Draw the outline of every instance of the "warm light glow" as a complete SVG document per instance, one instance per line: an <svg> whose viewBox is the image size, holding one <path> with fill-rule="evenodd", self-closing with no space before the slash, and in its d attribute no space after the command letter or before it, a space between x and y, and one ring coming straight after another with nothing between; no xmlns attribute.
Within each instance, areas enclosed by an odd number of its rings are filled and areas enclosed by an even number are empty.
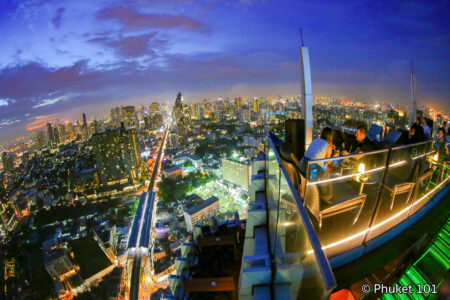
<svg viewBox="0 0 450 300"><path fill-rule="evenodd" d="M347 179L352 177L356 175L362 175L360 174L349 174L351 175L346 175L329 179L324 180L320 181L312 182L307 182L307 185L314 185L323 183L330 182ZM385 169L385 167L383 166L381 167L375 168L371 170L363 172L366 174L378 171ZM407 163L404 159L403 161L397 162L389 165L390 167L394 167L402 165Z"/></svg>
<svg viewBox="0 0 450 300"><path fill-rule="evenodd" d="M361 163L358 168L358 172L363 173L364 173L365 169L365 164L363 163Z"/></svg>
<svg viewBox="0 0 450 300"><path fill-rule="evenodd" d="M438 154L436 153L433 157L433 161L436 162L438 161Z"/></svg>

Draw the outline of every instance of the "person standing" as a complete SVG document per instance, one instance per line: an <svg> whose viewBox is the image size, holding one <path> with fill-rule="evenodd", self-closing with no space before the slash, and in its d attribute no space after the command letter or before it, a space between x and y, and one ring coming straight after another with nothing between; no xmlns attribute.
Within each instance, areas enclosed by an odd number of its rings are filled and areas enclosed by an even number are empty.
<svg viewBox="0 0 450 300"><path fill-rule="evenodd" d="M424 134L426 138L430 138L432 133L431 134L431 129L428 125L426 120L424 116L422 119L422 123L421 125L424 131Z"/></svg>

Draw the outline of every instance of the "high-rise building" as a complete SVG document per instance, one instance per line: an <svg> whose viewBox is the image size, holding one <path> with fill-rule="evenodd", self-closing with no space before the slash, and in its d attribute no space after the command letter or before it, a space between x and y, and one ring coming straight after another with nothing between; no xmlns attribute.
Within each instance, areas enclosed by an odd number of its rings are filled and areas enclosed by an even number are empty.
<svg viewBox="0 0 450 300"><path fill-rule="evenodd" d="M54 135L54 141L56 145L60 143L60 139L58 129L56 126L54 129L53 127Z"/></svg>
<svg viewBox="0 0 450 300"><path fill-rule="evenodd" d="M111 109L111 114L110 114L113 125L117 126L119 125L121 120L120 109L119 107L116 107Z"/></svg>
<svg viewBox="0 0 450 300"><path fill-rule="evenodd" d="M68 138L65 126L62 124L57 124L58 135L61 143L66 143Z"/></svg>
<svg viewBox="0 0 450 300"><path fill-rule="evenodd" d="M260 106L260 102L258 98L254 97L253 100L253 112L257 113L258 111L259 113Z"/></svg>
<svg viewBox="0 0 450 300"><path fill-rule="evenodd" d="M47 130L47 143L50 145L52 145L55 141L54 133L51 122L46 124Z"/></svg>
<svg viewBox="0 0 450 300"><path fill-rule="evenodd" d="M91 137L90 142L93 147L96 162L96 166L99 171L101 186L107 186L126 183L131 184L139 177L140 153L140 149L138 141L137 133L135 129L126 129L122 126L113 130L107 130L101 133L95 134Z"/></svg>
<svg viewBox="0 0 450 300"><path fill-rule="evenodd" d="M177 95L175 103L175 107L178 108L183 106L183 98L181 93L180 91Z"/></svg>
<svg viewBox="0 0 450 300"><path fill-rule="evenodd" d="M151 103L149 108L150 110L150 112L159 112L160 110L160 104L158 102L154 102L152 103Z"/></svg>
<svg viewBox="0 0 450 300"><path fill-rule="evenodd" d="M72 123L67 123L67 133L69 141L73 141L75 138L75 134L74 130L73 125Z"/></svg>
<svg viewBox="0 0 450 300"><path fill-rule="evenodd" d="M248 161L241 161L226 159L222 159L222 168L223 180L242 187L248 189L250 180L250 166Z"/></svg>
<svg viewBox="0 0 450 300"><path fill-rule="evenodd" d="M81 129L81 134L84 140L86 140L88 137L88 127L86 118L86 114L84 112L82 115L83 119L83 121Z"/></svg>
<svg viewBox="0 0 450 300"><path fill-rule="evenodd" d="M179 137L179 141L180 143L184 143L186 141L187 137L189 120L189 115L187 112L187 107L183 102L183 98L181 93L179 92L177 95L172 113L172 119L177 131Z"/></svg>
<svg viewBox="0 0 450 300"><path fill-rule="evenodd" d="M236 99L235 97L235 103L236 109L240 110L239 109L242 105L242 99L241 97L237 97Z"/></svg>
<svg viewBox="0 0 450 300"><path fill-rule="evenodd" d="M127 127L137 127L138 124L136 115L136 111L135 106L121 106L120 109L121 120L120 121L124 122Z"/></svg>
<svg viewBox="0 0 450 300"><path fill-rule="evenodd" d="M34 144L34 148L35 150L39 150L45 147L46 146L46 142L45 133L42 131L38 131L36 135L35 143Z"/></svg>
<svg viewBox="0 0 450 300"><path fill-rule="evenodd" d="M14 167L15 156L12 154L5 151L5 152L2 153L2 161L3 167L5 171L9 172L13 171Z"/></svg>

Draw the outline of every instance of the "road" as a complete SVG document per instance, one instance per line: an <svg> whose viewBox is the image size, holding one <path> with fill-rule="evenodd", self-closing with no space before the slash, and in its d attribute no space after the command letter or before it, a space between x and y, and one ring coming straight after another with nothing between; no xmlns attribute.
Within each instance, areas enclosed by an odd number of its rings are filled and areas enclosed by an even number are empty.
<svg viewBox="0 0 450 300"><path fill-rule="evenodd" d="M165 144L168 134L168 129L166 128L156 161L154 167L148 190L141 197L140 202L138 206L138 210L134 219L128 245L129 250L135 250L134 254L130 284L130 295L129 299L135 300L139 299L141 262L142 262L143 251L148 251L149 244L151 240L151 228L153 221L155 193L154 191L156 178L158 174L164 150Z"/></svg>

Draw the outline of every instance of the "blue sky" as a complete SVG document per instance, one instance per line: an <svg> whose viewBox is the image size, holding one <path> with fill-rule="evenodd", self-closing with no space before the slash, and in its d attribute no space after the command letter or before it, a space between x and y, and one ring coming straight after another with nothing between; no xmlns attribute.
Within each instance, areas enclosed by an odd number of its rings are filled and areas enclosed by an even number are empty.
<svg viewBox="0 0 450 300"><path fill-rule="evenodd" d="M446 110L450 110L448 81L450 70L450 3L446 1L331 1L236 0L222 1L167 0L163 1L125 0L98 1L84 0L71 1L43 0L3 0L0 5L0 34L2 42L0 49L0 138L7 138L40 126L48 121L78 119L85 110L89 120L106 112L114 105L131 103L148 105L152 101L172 101L180 90L188 101L225 96L265 96L292 95L300 93L298 48L300 44L298 27L303 27L305 44L310 48L314 95L343 96L368 101L388 101L403 103L408 102L410 61L414 59L417 76L419 105L434 104Z"/></svg>

